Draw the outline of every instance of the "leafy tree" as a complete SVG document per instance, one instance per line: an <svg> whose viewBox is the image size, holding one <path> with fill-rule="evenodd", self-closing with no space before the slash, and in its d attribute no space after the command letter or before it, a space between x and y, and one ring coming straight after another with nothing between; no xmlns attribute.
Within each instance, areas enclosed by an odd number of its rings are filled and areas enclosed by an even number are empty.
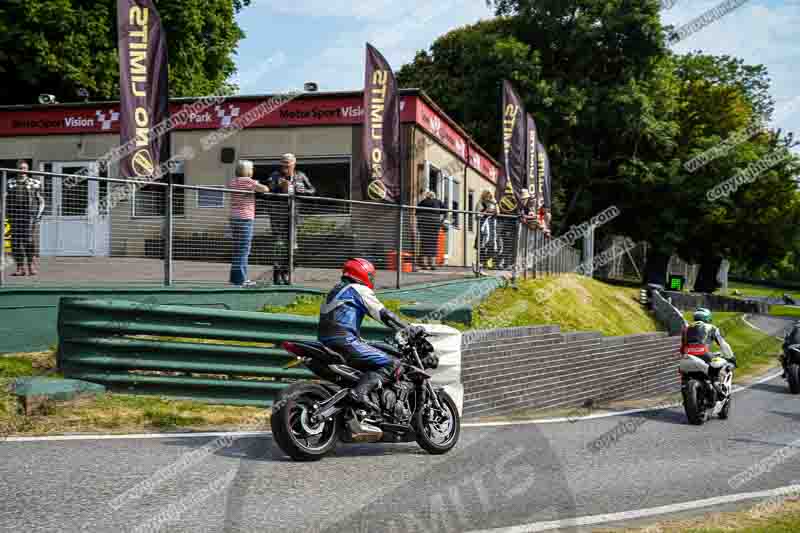
<svg viewBox="0 0 800 533"><path fill-rule="evenodd" d="M641 136L658 136L661 120L650 103L646 84L665 48L659 24L657 3L650 0L632 0L627 2L572 0L542 0L534 2L500 2L496 5L498 18L455 30L437 39L429 50L418 53L414 61L399 71L401 85L422 87L492 153L500 153L500 123L498 115L499 82L503 77L512 80L535 119L541 136L550 156L554 178L554 220L562 221L562 228L591 216L601 202L594 201L590 185L613 176L621 163L630 158Z"/></svg>
<svg viewBox="0 0 800 533"><path fill-rule="evenodd" d="M647 277L663 283L668 257L676 252L686 259L705 262L704 273L723 257L758 262L785 256L797 227L796 161L784 161L729 197L712 203L706 196L707 191L773 151L790 149L794 141L780 132L762 132L694 173L686 169L685 162L752 124L766 124L773 108L766 68L744 64L740 59L696 54L677 56L666 49L657 0L501 0L494 3L499 18L454 30L441 37L398 72L401 85L422 87L492 153L500 153L499 82L503 77L512 80L535 119L551 157L557 201L554 216L563 230L614 204L623 214L602 229L652 243Z"/></svg>
<svg viewBox="0 0 800 533"><path fill-rule="evenodd" d="M78 101L78 89L86 89L93 100L119 98L116 0L8 0L0 5L0 72L5 79L0 91L0 104L34 103L39 93L55 94L60 101ZM251 0L159 0L156 4L167 33L170 68L170 96L191 96L228 93L235 89L225 82L236 69L231 55L244 34L235 21L235 14L249 4Z"/></svg>

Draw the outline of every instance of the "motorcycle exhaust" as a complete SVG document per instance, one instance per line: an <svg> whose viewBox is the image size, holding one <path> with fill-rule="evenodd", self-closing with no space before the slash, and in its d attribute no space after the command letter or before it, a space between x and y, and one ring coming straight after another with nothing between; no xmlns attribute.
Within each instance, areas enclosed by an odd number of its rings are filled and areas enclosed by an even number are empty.
<svg viewBox="0 0 800 533"><path fill-rule="evenodd" d="M360 423L355 416L348 421L348 427L353 442L376 442L382 439L383 435L383 431L379 428L366 423Z"/></svg>

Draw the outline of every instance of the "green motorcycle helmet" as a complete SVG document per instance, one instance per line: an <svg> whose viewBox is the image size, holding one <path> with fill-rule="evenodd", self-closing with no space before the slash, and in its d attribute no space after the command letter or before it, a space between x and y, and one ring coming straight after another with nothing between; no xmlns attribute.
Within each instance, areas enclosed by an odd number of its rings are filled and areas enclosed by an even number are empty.
<svg viewBox="0 0 800 533"><path fill-rule="evenodd" d="M712 314L710 310L705 308L697 308L694 313L693 317L695 321L698 321L706 323L712 323Z"/></svg>

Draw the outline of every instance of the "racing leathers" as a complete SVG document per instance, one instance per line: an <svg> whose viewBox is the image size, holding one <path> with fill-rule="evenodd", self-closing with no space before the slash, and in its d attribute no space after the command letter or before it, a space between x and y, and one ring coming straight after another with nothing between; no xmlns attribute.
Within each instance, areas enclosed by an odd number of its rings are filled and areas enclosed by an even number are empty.
<svg viewBox="0 0 800 533"><path fill-rule="evenodd" d="M689 326L686 331L684 341L684 345L705 345L708 353L702 358L710 362L710 354L714 343L718 344L724 357L732 362L736 365L736 359L730 346L723 337L719 328L707 323L701 321L697 321Z"/></svg>
<svg viewBox="0 0 800 533"><path fill-rule="evenodd" d="M388 382L400 365L399 360L369 344L360 338L360 330L364 317L368 315L394 329L402 329L408 326L379 301L373 290L362 284L343 278L341 282L331 290L321 308L318 335L319 342L345 357L351 366L364 372L358 383L350 392L351 399L379 413L381 409L369 399L370 391L384 383Z"/></svg>

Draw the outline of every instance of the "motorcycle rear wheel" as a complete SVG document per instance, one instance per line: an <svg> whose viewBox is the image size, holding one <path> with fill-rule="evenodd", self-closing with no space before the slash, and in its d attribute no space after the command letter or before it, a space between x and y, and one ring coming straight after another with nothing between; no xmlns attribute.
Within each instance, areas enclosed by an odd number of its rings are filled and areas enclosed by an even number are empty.
<svg viewBox="0 0 800 533"><path fill-rule="evenodd" d="M701 390L700 383L694 379L690 379L683 392L683 404L689 423L693 425L702 425L705 421L705 412L700 406L700 400Z"/></svg>
<svg viewBox="0 0 800 533"><path fill-rule="evenodd" d="M334 449L338 441L341 425L341 418L336 416L329 420L314 424L309 418L314 406L330 398L331 394L322 386L309 383L296 383L288 388L275 404L270 421L273 437L282 451L296 461L318 461Z"/></svg>
<svg viewBox="0 0 800 533"><path fill-rule="evenodd" d="M432 405L422 405L416 411L413 418L413 426L417 442L421 448L433 455L438 455L446 453L452 449L459 440L461 421L457 406L450 396L441 389L438 393L439 402L443 405L445 412L438 416Z"/></svg>
<svg viewBox="0 0 800 533"><path fill-rule="evenodd" d="M788 365L786 370L787 374L787 378L790 391L792 394L796 394L800 393L800 365L794 363Z"/></svg>

